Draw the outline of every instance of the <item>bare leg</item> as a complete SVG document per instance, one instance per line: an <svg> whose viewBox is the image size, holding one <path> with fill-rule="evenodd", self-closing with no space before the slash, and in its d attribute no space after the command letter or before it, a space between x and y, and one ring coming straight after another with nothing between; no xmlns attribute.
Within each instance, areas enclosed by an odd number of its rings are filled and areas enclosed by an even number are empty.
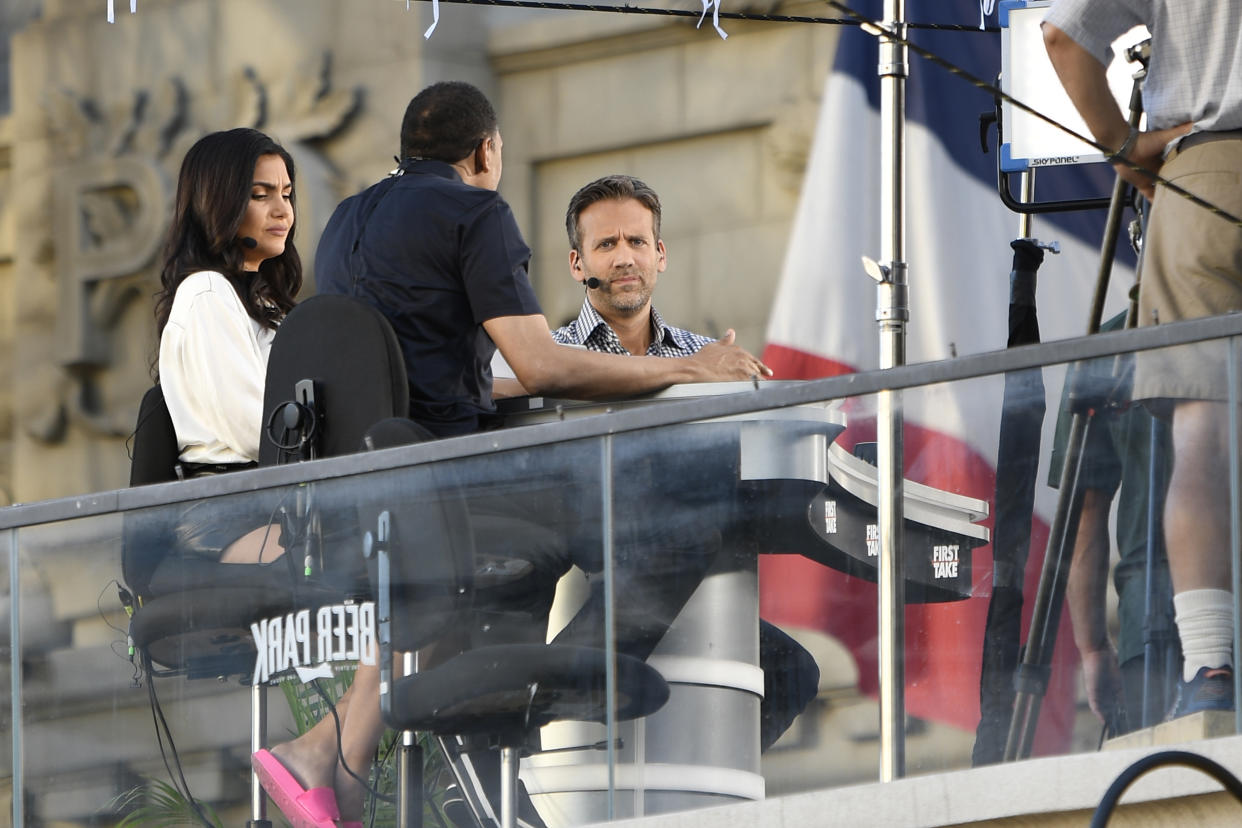
<svg viewBox="0 0 1242 828"><path fill-rule="evenodd" d="M1232 664L1234 597L1231 593L1231 558L1230 554L1227 409L1225 404L1193 400L1176 405L1173 422L1174 463L1166 507L1166 540L1173 586L1176 621L1183 652L1182 681L1190 682L1201 676L1212 683L1179 696L1179 710L1192 710L1200 703L1225 704L1221 679L1228 674L1213 672Z"/></svg>
<svg viewBox="0 0 1242 828"><path fill-rule="evenodd" d="M368 777L373 757L385 728L380 712L379 699L379 673L377 665L359 664L351 689L354 701L349 706L342 732L342 752L350 770L364 779ZM343 820L361 820L366 794L364 786L343 767L335 764L335 792Z"/></svg>
<svg viewBox="0 0 1242 828"><path fill-rule="evenodd" d="M1173 421L1174 463L1169 484L1165 512L1166 541L1174 594L1197 589L1231 590L1229 514L1227 411L1225 404L1205 401L1186 401L1176 405Z"/></svg>
<svg viewBox="0 0 1242 828"><path fill-rule="evenodd" d="M277 524L256 528L231 543L222 553L219 560L223 563L234 563L243 564L266 563L280 558L284 551L281 545L281 527Z"/></svg>

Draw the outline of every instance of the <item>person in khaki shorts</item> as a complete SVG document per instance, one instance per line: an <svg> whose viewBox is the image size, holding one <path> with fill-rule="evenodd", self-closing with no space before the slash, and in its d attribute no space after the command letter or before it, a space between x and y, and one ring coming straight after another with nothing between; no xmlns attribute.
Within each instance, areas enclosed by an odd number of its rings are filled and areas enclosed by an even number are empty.
<svg viewBox="0 0 1242 828"><path fill-rule="evenodd" d="M1205 0L1056 0L1043 23L1044 37L1050 58L1066 90L1096 140L1110 149L1118 173L1153 201L1141 267L1140 325L1150 325L1242 310L1242 230L1132 168L1142 166L1236 216L1242 211L1242 4ZM1134 396L1171 418L1175 459L1167 496L1164 521L1178 631L1184 653L1183 674L1170 718L1203 710L1234 709L1232 640L1234 601L1230 589L1230 562L1228 462L1225 349L1222 343L1212 342L1167 353L1143 353L1138 360ZM1131 130L1109 90L1105 72L1114 39L1139 24L1146 25L1152 37L1152 57L1143 96L1149 131Z"/></svg>

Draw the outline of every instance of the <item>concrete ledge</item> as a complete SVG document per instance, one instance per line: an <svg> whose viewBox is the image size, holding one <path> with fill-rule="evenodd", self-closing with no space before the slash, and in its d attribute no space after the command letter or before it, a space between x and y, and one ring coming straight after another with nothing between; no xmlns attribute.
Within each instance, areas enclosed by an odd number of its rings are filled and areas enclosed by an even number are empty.
<svg viewBox="0 0 1242 828"><path fill-rule="evenodd" d="M1111 783L1132 763L1149 754L1175 747L1211 758L1238 776L1242 776L1242 737L1230 737L1179 745L1122 750L1048 758L907 779L891 783L838 788L757 802L609 823L612 828L725 828L736 825L751 828L807 828L811 826L946 826L992 824L1035 825L1083 825ZM1169 767L1151 771L1133 784L1123 799L1126 813L1140 817L1124 825L1193 824L1197 826L1242 824L1242 803L1235 802L1212 778L1188 768Z"/></svg>
<svg viewBox="0 0 1242 828"><path fill-rule="evenodd" d="M1233 712L1205 711L1165 722L1106 741L1103 746L1105 750L1120 750L1132 748L1148 748L1173 744L1195 743L1201 740L1235 735L1235 716Z"/></svg>

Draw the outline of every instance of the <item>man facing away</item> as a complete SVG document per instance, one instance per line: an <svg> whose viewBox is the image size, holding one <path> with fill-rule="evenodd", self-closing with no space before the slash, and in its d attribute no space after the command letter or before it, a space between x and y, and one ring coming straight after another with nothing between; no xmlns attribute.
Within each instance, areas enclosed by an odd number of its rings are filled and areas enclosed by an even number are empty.
<svg viewBox="0 0 1242 828"><path fill-rule="evenodd" d="M1045 46L1062 83L1096 140L1110 149L1118 173L1153 200L1141 267L1139 325L1149 325L1242 310L1242 229L1208 212L1134 168L1144 167L1236 216L1242 211L1242 3L1205 0L1057 0L1043 23ZM1228 456L1228 382L1222 341L1165 352L1145 352L1138 355L1133 398L1157 404L1157 412L1171 414L1174 463L1167 494L1164 522L1177 625L1184 658L1182 678L1172 716L1209 709L1233 710L1233 606L1230 571ZM1152 56L1143 95L1149 130L1131 129L1108 88L1105 69L1114 39L1140 23L1152 34Z"/></svg>

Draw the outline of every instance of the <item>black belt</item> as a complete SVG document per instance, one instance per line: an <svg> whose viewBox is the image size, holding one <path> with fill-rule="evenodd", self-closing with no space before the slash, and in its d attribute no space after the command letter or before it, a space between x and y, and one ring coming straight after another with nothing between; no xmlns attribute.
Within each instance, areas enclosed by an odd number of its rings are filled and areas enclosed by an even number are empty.
<svg viewBox="0 0 1242 828"><path fill-rule="evenodd" d="M1215 141L1226 140L1242 140L1242 130L1232 130L1228 131L1204 131L1190 134L1181 139L1176 148L1177 152L1183 152L1192 147Z"/></svg>
<svg viewBox="0 0 1242 828"><path fill-rule="evenodd" d="M179 465L183 479L187 479L222 474L255 468L259 465L256 461L242 463L209 464L180 461Z"/></svg>

